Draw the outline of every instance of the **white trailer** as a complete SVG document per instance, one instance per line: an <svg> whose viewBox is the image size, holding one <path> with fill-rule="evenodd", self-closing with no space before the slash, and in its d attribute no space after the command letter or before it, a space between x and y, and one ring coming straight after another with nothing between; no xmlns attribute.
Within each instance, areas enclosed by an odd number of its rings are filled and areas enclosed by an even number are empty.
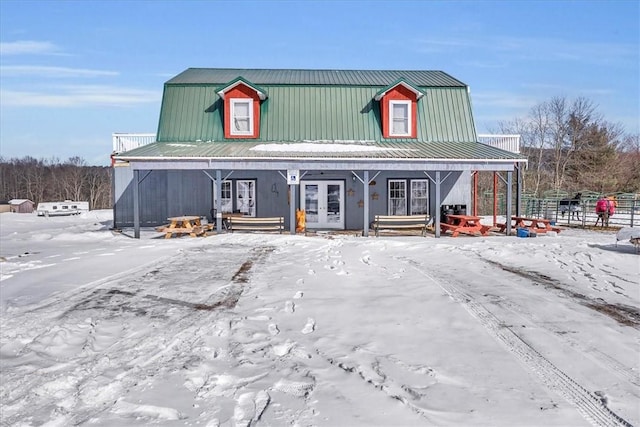
<svg viewBox="0 0 640 427"><path fill-rule="evenodd" d="M67 200L60 202L39 202L36 210L38 216L48 216L71 215L75 215L89 211L89 203L85 201L74 201Z"/></svg>

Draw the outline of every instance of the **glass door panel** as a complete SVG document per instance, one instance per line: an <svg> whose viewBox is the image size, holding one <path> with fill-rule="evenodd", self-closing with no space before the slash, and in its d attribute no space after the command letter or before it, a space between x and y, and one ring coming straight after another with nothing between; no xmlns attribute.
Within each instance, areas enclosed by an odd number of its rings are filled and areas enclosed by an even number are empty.
<svg viewBox="0 0 640 427"><path fill-rule="evenodd" d="M342 192L342 183L337 184L327 184L326 189L326 219L327 223L332 224L342 224L342 202L341 204L342 196L341 198Z"/></svg>
<svg viewBox="0 0 640 427"><path fill-rule="evenodd" d="M302 188L302 198L304 202L305 218L307 226L317 224L319 219L318 216L318 184L311 184L303 183Z"/></svg>
<svg viewBox="0 0 640 427"><path fill-rule="evenodd" d="M301 181L301 196L302 204L305 210L306 224L307 228L312 229L344 229L344 181Z"/></svg>

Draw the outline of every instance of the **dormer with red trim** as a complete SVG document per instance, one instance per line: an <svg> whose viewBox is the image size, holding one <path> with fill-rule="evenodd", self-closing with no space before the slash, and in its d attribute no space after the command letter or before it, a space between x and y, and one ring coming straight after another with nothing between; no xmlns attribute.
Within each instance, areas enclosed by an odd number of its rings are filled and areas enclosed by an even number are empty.
<svg viewBox="0 0 640 427"><path fill-rule="evenodd" d="M417 138L417 102L424 94L420 89L403 79L400 79L384 88L375 95L374 99L380 102L380 107L383 138Z"/></svg>
<svg viewBox="0 0 640 427"><path fill-rule="evenodd" d="M267 97L266 92L262 89L246 80L241 77L238 77L216 91L224 102L224 130L225 138L230 139L254 139L259 137L260 121L260 105Z"/></svg>

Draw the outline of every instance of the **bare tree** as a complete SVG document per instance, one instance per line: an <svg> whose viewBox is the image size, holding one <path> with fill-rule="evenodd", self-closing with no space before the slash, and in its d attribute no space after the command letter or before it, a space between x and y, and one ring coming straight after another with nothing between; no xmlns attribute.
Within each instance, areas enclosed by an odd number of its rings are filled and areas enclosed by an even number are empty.
<svg viewBox="0 0 640 427"><path fill-rule="evenodd" d="M63 175L65 199L72 200L82 200L83 194L83 187L85 186L86 164L85 160L79 157L71 157L63 164L64 171Z"/></svg>

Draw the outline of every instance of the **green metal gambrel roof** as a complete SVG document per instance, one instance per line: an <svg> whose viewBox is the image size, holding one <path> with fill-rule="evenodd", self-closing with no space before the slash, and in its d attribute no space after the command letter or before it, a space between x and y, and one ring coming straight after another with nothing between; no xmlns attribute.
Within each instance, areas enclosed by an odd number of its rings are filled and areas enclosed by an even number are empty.
<svg viewBox="0 0 640 427"><path fill-rule="evenodd" d="M464 83L440 71L344 70L271 70L249 69L189 69L165 83L156 142L115 156L121 160L191 160L195 159L255 161L279 159L296 160L364 161L368 159L385 162L448 160L481 164L486 161L509 162L527 161L523 156L477 142L468 88ZM223 125L223 102L217 91L241 80L269 96L260 105L260 130L258 139L225 139ZM383 139L379 103L374 96L403 81L422 94L417 104L417 139Z"/></svg>
<svg viewBox="0 0 640 427"><path fill-rule="evenodd" d="M383 141L379 102L375 100L376 94L398 81L408 81L416 89L425 94L418 100L417 141L441 141L448 142L477 141L467 86L441 71L370 71L310 70L189 69L169 81L165 85L157 137L159 142L225 141L223 125L223 101L218 94L219 87L241 77L264 90L269 96L261 105L259 142L315 140L364 140ZM390 139L399 142L403 140Z"/></svg>

